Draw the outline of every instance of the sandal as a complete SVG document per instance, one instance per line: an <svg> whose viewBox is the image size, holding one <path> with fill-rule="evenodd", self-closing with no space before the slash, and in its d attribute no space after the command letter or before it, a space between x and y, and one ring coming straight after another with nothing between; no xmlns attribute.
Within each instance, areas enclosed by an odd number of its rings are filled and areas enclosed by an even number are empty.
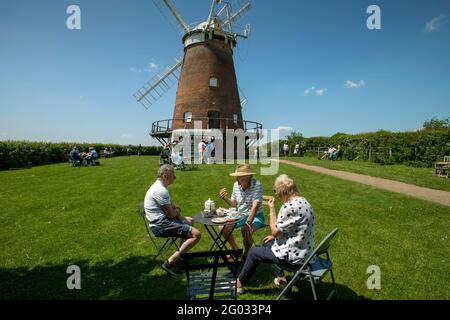
<svg viewBox="0 0 450 320"><path fill-rule="evenodd" d="M287 281L286 283L284 282L280 282L278 278L274 278L274 284L278 287L284 289L287 285Z"/></svg>

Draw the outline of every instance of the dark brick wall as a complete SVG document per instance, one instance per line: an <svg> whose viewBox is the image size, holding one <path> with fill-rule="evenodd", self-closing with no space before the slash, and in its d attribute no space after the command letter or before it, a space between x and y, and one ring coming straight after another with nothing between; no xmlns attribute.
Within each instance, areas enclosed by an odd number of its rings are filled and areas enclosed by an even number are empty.
<svg viewBox="0 0 450 320"><path fill-rule="evenodd" d="M184 112L192 112L192 119L203 119L203 129L207 129L207 120L209 111L216 111L220 113L220 118L229 118L229 121L222 120L219 125L219 129L223 129L227 127L235 129L242 128L242 122L239 120L237 125L232 121L234 113L238 115L238 119L243 121L241 110L239 94L233 60L233 52L229 45L224 41L216 39L207 39L205 42L192 45L186 48L183 69L180 76L173 119L184 119ZM173 129L193 128L193 122L189 124L179 121L173 121ZM218 79L218 87L209 87L210 76Z"/></svg>

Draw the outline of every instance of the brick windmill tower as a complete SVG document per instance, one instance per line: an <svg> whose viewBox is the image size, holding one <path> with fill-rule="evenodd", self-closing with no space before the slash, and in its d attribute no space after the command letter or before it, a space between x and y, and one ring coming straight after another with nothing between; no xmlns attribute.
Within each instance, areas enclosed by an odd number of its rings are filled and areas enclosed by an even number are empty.
<svg viewBox="0 0 450 320"><path fill-rule="evenodd" d="M153 123L150 135L162 144L169 142L173 131L179 129L190 130L199 129L199 123L202 130L215 129L223 130L230 129L242 129L246 132L250 132L259 136L263 125L250 121L244 121L242 114L242 107L246 104L247 100L238 87L233 58L233 50L236 46L238 37L248 38L249 26L245 27L242 35L233 31L233 26L250 8L251 0L242 0L237 3L239 9L233 11L230 3L219 0L212 0L208 16L205 22L190 27L176 10L169 0L152 0L162 13L166 11L170 12L170 16L178 27L184 48L184 54L173 66L166 68L167 72L162 75L157 75L133 95L147 110L168 90L178 82L178 87L172 119L157 121Z"/></svg>

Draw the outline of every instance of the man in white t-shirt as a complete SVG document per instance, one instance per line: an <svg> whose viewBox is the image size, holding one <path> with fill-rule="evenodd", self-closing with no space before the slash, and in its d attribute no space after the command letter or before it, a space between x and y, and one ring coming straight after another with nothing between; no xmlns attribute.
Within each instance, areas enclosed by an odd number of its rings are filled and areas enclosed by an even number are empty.
<svg viewBox="0 0 450 320"><path fill-rule="evenodd" d="M175 263L180 258L182 253L186 253L200 240L201 236L200 232L192 226L193 222L192 218L180 216L181 210L178 206L173 205L168 191L167 186L173 183L176 178L175 176L174 169L171 165L165 164L160 167L158 173L158 178L149 189L146 194L144 202L144 207L147 219L150 227L155 236L160 237L179 237L183 239L179 249L163 263L162 268L169 273L173 275L180 274L180 270L176 267Z"/></svg>

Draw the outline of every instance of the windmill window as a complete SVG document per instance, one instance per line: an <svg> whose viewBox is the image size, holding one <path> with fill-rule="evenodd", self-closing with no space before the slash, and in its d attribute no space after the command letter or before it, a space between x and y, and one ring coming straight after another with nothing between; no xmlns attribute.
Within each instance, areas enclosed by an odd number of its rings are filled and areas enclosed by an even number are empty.
<svg viewBox="0 0 450 320"><path fill-rule="evenodd" d="M233 115L234 124L237 124L238 122L238 115L236 114Z"/></svg>
<svg viewBox="0 0 450 320"><path fill-rule="evenodd" d="M209 82L209 86L212 87L218 87L218 79L214 77L211 77Z"/></svg>
<svg viewBox="0 0 450 320"><path fill-rule="evenodd" d="M184 115L184 122L190 123L191 121L192 123L192 112L185 112Z"/></svg>

